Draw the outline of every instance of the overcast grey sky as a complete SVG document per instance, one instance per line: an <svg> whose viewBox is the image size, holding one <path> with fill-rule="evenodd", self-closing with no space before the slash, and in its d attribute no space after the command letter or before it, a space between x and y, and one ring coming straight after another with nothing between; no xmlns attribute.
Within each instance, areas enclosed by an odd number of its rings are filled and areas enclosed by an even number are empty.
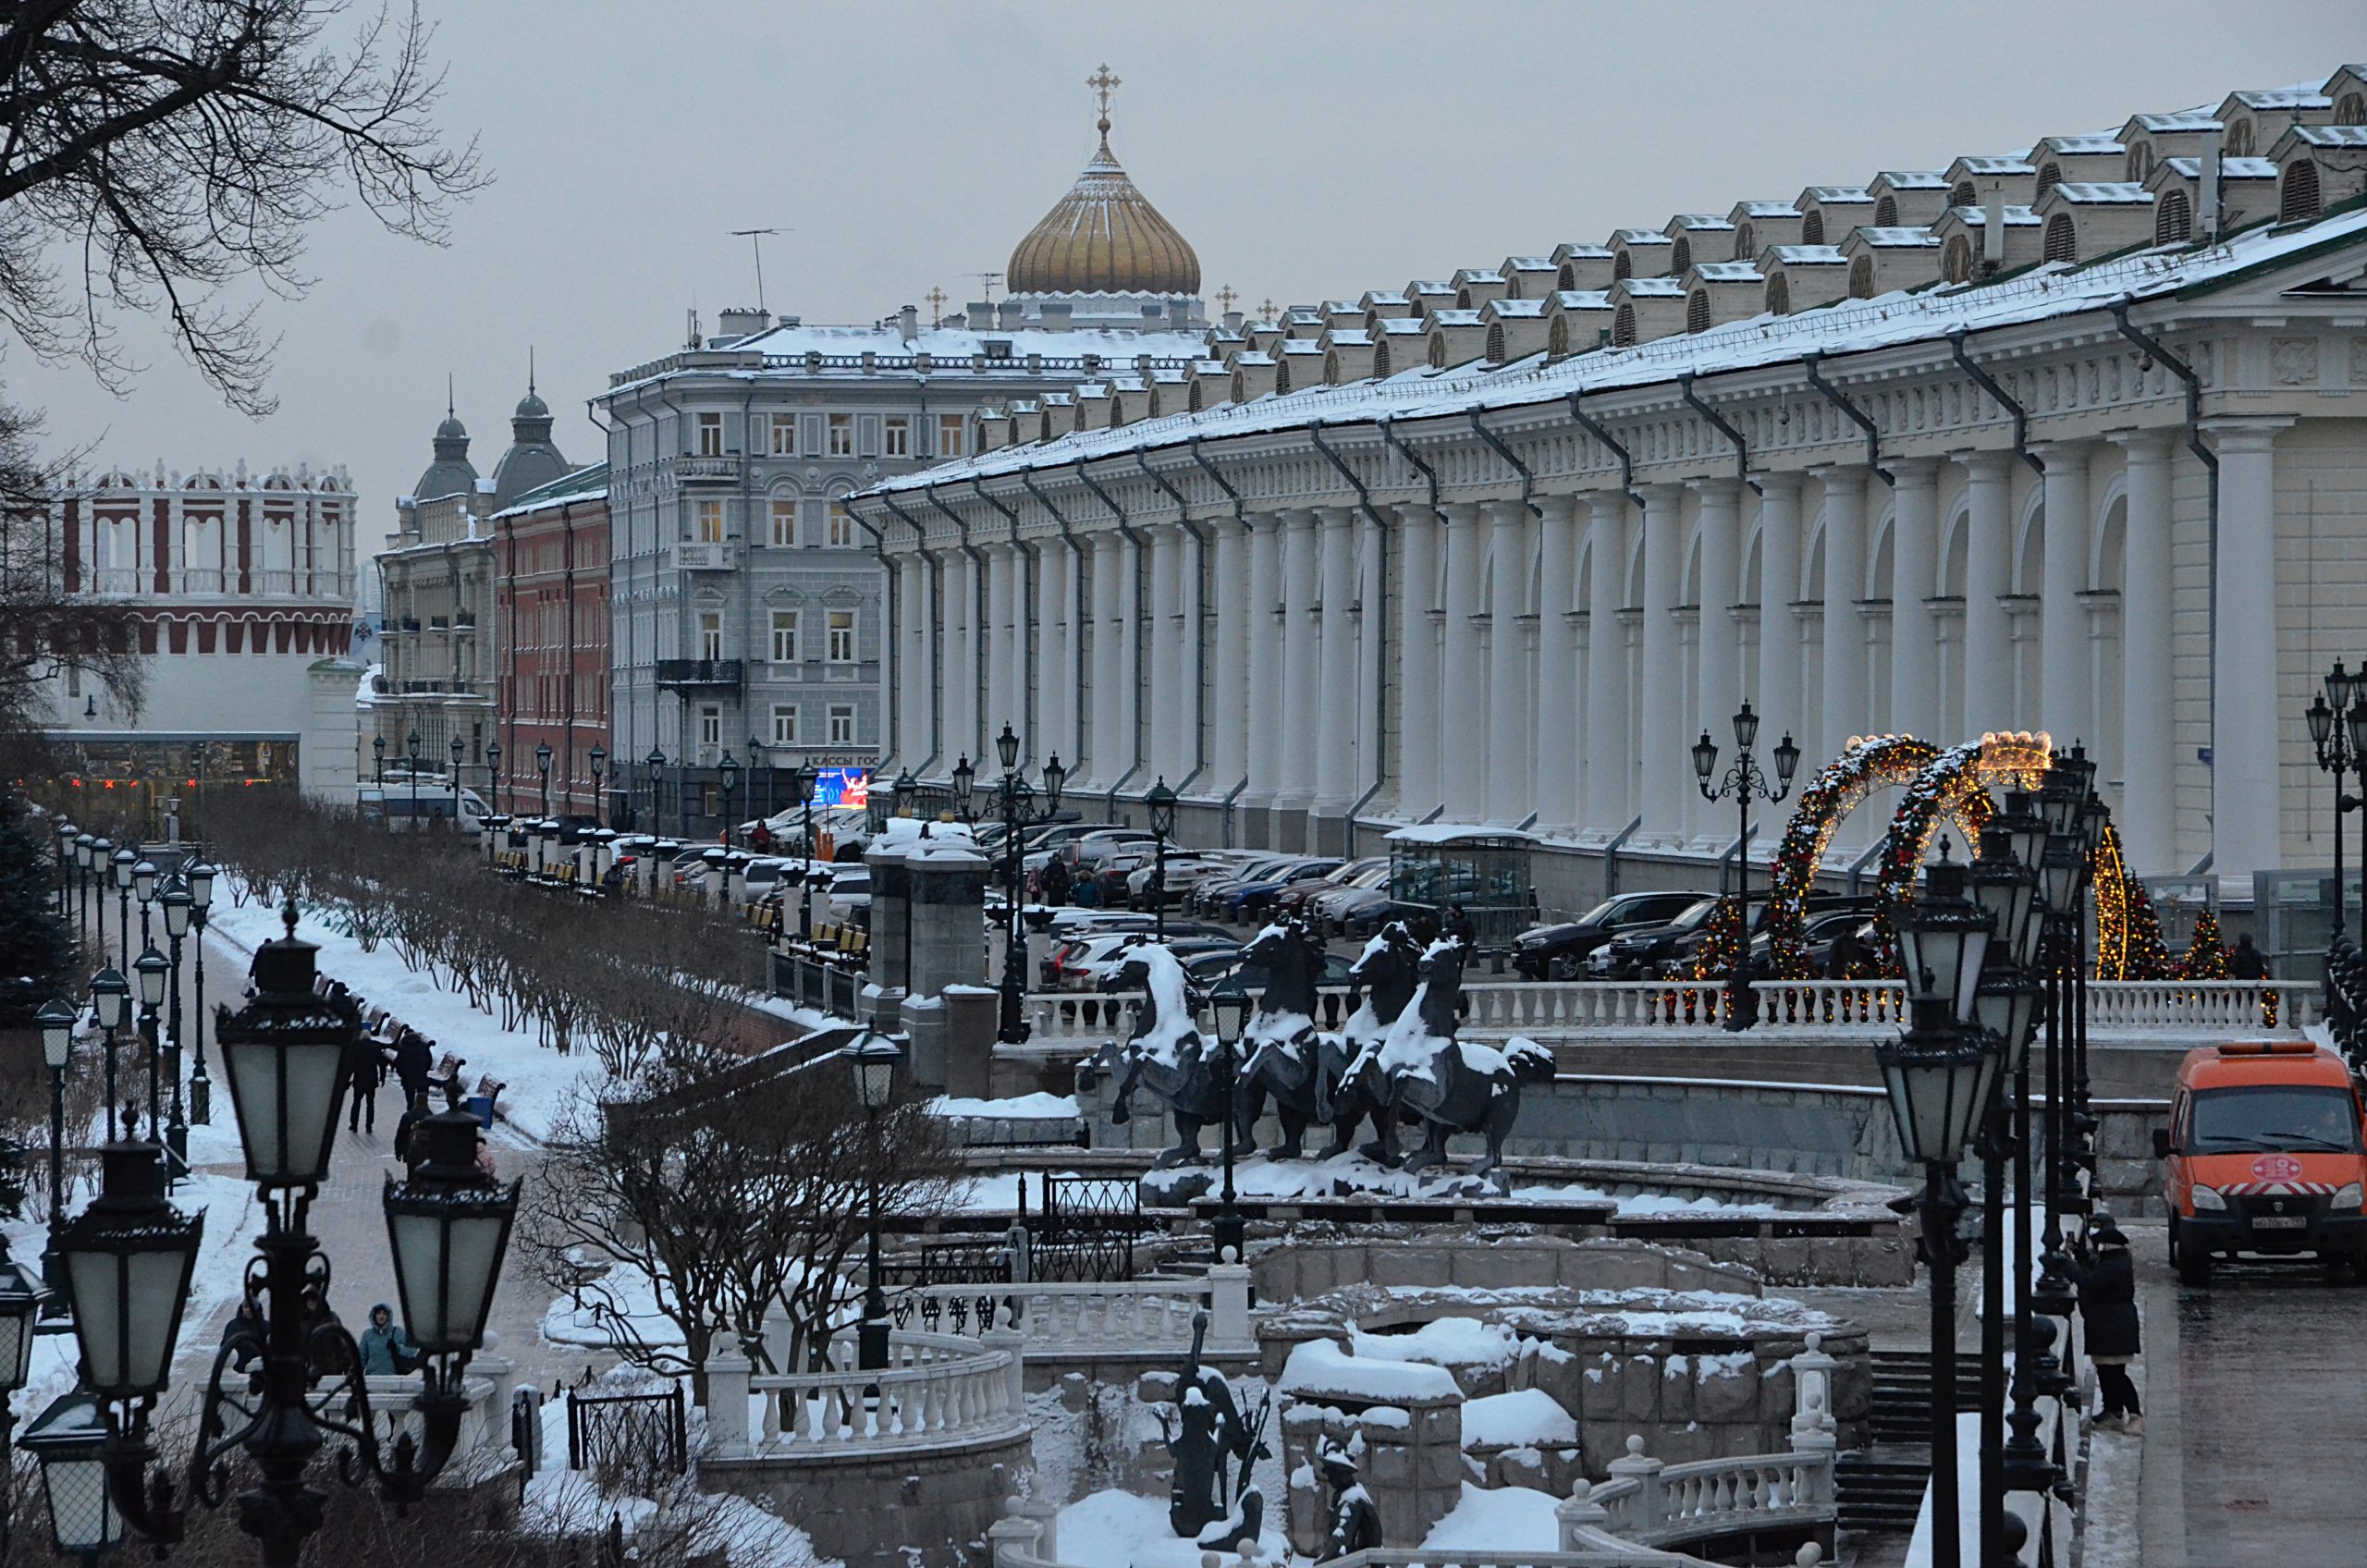
<svg viewBox="0 0 2367 1568"><path fill-rule="evenodd" d="M2341 61L2367 58L2367 8L2357 1L1985 0L1977 6L1879 3L1528 4L1512 0L1137 4L576 0L423 0L450 77L440 116L457 141L476 134L497 184L458 212L448 249L398 240L350 212L320 226L306 262L318 285L299 303L271 302L280 411L259 424L223 407L151 329L124 333L149 368L129 398L109 398L80 368L43 369L13 345L0 365L11 396L47 410L49 440L132 464L349 464L372 541L426 461L450 371L480 472L501 453L532 345L566 456L592 461L601 444L583 408L608 374L678 346L686 310L754 302L746 227L790 228L765 251L767 303L812 322L872 320L938 288L963 300L1073 179L1094 147L1088 74L1105 59L1120 78L1112 146L1139 186L1196 248L1205 286L1288 303L1353 294L1733 203L2031 145L2040 136L2114 128L2131 113L2214 103L2229 90L2322 80Z"/></svg>

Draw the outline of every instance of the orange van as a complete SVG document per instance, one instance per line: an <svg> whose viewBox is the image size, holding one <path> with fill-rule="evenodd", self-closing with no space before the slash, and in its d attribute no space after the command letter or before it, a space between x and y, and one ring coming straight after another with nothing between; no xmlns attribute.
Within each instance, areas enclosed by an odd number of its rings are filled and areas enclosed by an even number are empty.
<svg viewBox="0 0 2367 1568"><path fill-rule="evenodd" d="M2359 1096L2343 1059L2307 1041L2235 1042L2190 1051L2179 1068L2168 1127L2154 1129L2154 1153L2165 1161L2165 1199L2169 1215L2170 1261L2186 1284L2206 1284L2215 1257L2316 1256L2328 1262L2349 1261L2356 1279L2367 1283L2367 1146Z"/></svg>

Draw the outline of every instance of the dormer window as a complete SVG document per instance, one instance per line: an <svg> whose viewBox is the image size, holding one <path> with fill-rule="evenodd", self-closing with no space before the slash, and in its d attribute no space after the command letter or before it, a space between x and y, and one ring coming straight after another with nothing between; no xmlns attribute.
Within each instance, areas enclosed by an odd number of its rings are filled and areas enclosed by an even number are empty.
<svg viewBox="0 0 2367 1568"><path fill-rule="evenodd" d="M1573 289L1576 285L1576 276L1574 264L1565 261L1559 268L1557 275L1557 286L1560 290L1566 291Z"/></svg>
<svg viewBox="0 0 2367 1568"><path fill-rule="evenodd" d="M1686 331L1689 334L1705 331L1711 325L1711 306L1707 288L1696 288L1687 298Z"/></svg>
<svg viewBox="0 0 2367 1568"><path fill-rule="evenodd" d="M1434 370L1445 368L1446 363L1446 347L1444 334L1435 332L1430 337L1428 349L1428 364Z"/></svg>
<svg viewBox="0 0 2367 1568"><path fill-rule="evenodd" d="M2163 192L2157 204L2154 241L2157 245L2187 241L2192 231L2192 211L2189 200L2184 191L2173 190Z"/></svg>
<svg viewBox="0 0 2367 1568"><path fill-rule="evenodd" d="M1012 356L1012 346L1011 340L991 338L984 340L983 350L985 358L990 361L1008 361Z"/></svg>
<svg viewBox="0 0 2367 1568"><path fill-rule="evenodd" d="M2078 258L2076 230L2072 217L2067 213L2056 213L2048 219L2044 232L2042 256L2044 261L2052 263L2075 263Z"/></svg>
<svg viewBox="0 0 2367 1568"><path fill-rule="evenodd" d="M1969 239L1961 233L1949 238L1943 251L1941 270L1944 280L1952 284L1962 284L1969 281L1971 275L1971 251Z"/></svg>
<svg viewBox="0 0 2367 1568"><path fill-rule="evenodd" d="M1556 315L1549 325L1548 338L1548 354L1556 359L1566 356L1570 351L1568 344L1567 317Z"/></svg>
<svg viewBox="0 0 2367 1568"><path fill-rule="evenodd" d="M1634 306L1622 303L1614 312L1612 337L1613 347L1622 348L1634 346L1636 342L1636 325Z"/></svg>
<svg viewBox="0 0 2367 1568"><path fill-rule="evenodd" d="M1633 276L1631 258L1628 252L1623 248L1614 258L1613 272L1613 282Z"/></svg>
<svg viewBox="0 0 2367 1568"><path fill-rule="evenodd" d="M1874 214L1874 223L1876 227L1895 227L1898 223L1898 208L1895 197L1886 193L1876 200Z"/></svg>
<svg viewBox="0 0 2367 1568"><path fill-rule="evenodd" d="M1873 292L1873 261L1870 254L1860 253L1851 259L1848 278L1848 293L1852 299L1870 299Z"/></svg>
<svg viewBox="0 0 2367 1568"><path fill-rule="evenodd" d="M1790 311L1788 282L1787 276L1779 271L1768 279L1765 287L1764 306L1767 312L1773 314L1787 314Z"/></svg>
<svg viewBox="0 0 2367 1568"><path fill-rule="evenodd" d="M1502 363L1506 356L1506 347L1502 324L1499 321L1490 324L1486 338L1485 356L1490 363Z"/></svg>
<svg viewBox="0 0 2367 1568"><path fill-rule="evenodd" d="M2313 161L2304 158L2294 162L2285 173L2280 200L2280 222L2288 223L2315 218L2323 208L2319 175Z"/></svg>
<svg viewBox="0 0 2367 1568"><path fill-rule="evenodd" d="M1803 215L1801 227L1801 243L1805 245L1821 245L1825 242L1823 218L1821 209L1812 209Z"/></svg>
<svg viewBox="0 0 2367 1568"><path fill-rule="evenodd" d="M1752 260L1756 253L1754 227L1748 222L1737 227L1733 256L1734 260Z"/></svg>
<svg viewBox="0 0 2367 1568"><path fill-rule="evenodd" d="M2237 119L2227 127L2225 156L2250 156L2253 150L2252 125L2248 119Z"/></svg>
<svg viewBox="0 0 2367 1568"><path fill-rule="evenodd" d="M1376 344L1373 363L1373 374L1376 379L1385 379L1392 374L1391 353L1387 340Z"/></svg>
<svg viewBox="0 0 2367 1568"><path fill-rule="evenodd" d="M2042 198L2047 191L2061 182L2061 172L2058 164L2049 163L2040 166L2035 183L2033 203L2039 198Z"/></svg>
<svg viewBox="0 0 2367 1568"><path fill-rule="evenodd" d="M1680 277L1692 266L1689 237L1680 236L1674 242L1671 257L1670 275Z"/></svg>
<svg viewBox="0 0 2367 1568"><path fill-rule="evenodd" d="M2367 124L2367 95L2352 92L2344 94L2336 102L2334 124L2348 126Z"/></svg>
<svg viewBox="0 0 2367 1568"><path fill-rule="evenodd" d="M1977 205L1980 195L1971 181L1961 181L1953 188L1950 194L1951 204L1955 206L1967 207Z"/></svg>

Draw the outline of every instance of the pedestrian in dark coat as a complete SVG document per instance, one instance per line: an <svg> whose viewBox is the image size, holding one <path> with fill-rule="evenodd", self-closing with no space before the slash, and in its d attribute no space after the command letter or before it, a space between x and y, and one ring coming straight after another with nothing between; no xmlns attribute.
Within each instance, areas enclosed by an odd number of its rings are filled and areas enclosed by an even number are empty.
<svg viewBox="0 0 2367 1568"><path fill-rule="evenodd" d="M412 1132L417 1122L429 1115L427 1092L423 1087L415 1094L407 1095L407 1107L397 1126L393 1139L393 1146L396 1157L409 1163Z"/></svg>
<svg viewBox="0 0 2367 1568"><path fill-rule="evenodd" d="M2101 1218L2090 1232L2091 1256L2071 1263L2090 1360L2094 1364L2103 1403L2098 1427L2137 1435L2142 1433L2142 1411L2128 1369L2141 1351L2141 1335L2132 1258L2127 1237L2109 1218Z"/></svg>
<svg viewBox="0 0 2367 1568"><path fill-rule="evenodd" d="M406 1106L426 1092L431 1067L430 1043L415 1030L405 1025L399 1034L394 1054L394 1070L402 1087Z"/></svg>
<svg viewBox="0 0 2367 1568"><path fill-rule="evenodd" d="M2228 973L2231 979L2241 981L2262 981L2268 978L2268 968L2264 955L2258 949L2250 934L2245 933L2239 937L2228 958Z"/></svg>

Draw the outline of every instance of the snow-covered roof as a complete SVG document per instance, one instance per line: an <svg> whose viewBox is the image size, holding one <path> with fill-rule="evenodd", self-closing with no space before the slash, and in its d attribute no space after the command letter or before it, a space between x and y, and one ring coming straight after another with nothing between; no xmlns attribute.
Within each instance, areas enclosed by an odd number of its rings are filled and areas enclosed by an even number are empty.
<svg viewBox="0 0 2367 1568"><path fill-rule="evenodd" d="M2226 101L2254 111L2300 109L2306 110L2332 108L2332 100L2316 85L2304 83L2280 89L2265 90L2239 90L2231 93Z"/></svg>
<svg viewBox="0 0 2367 1568"><path fill-rule="evenodd" d="M2324 148L2339 147L2349 148L2367 146L2367 126L2354 125L2302 125L2289 128L2279 139L2280 143L2287 138L2295 138L2311 146Z"/></svg>
<svg viewBox="0 0 2367 1568"><path fill-rule="evenodd" d="M1107 361L1131 361L1143 356L1183 362L1203 352L1205 332L1149 331L1085 326L1073 329L1022 328L984 330L948 326L925 327L908 341L893 321L877 325L783 325L730 341L719 348L687 349L611 375L607 391L613 394L677 374L748 380L783 376L922 374L917 356L929 355L932 374L976 374L971 364L975 359L987 374L1030 374L1025 363L1031 355L1057 366L1077 364L1089 356ZM761 356L758 363L746 363L737 356Z"/></svg>
<svg viewBox="0 0 2367 1568"><path fill-rule="evenodd" d="M1613 239L1613 245L1625 245L1631 249L1650 246L1666 246L1674 244L1673 238L1655 230L1641 228L1622 228L1614 231Z"/></svg>
<svg viewBox="0 0 2367 1568"><path fill-rule="evenodd" d="M1475 269L1466 268L1456 271L1453 280L1458 286L1498 284L1505 281L1503 275L1492 268Z"/></svg>
<svg viewBox="0 0 2367 1568"><path fill-rule="evenodd" d="M1403 336L1418 337L1428 333L1428 323L1418 318L1411 317L1383 318L1376 324L1383 337L1399 337Z"/></svg>
<svg viewBox="0 0 2367 1568"><path fill-rule="evenodd" d="M1553 304L1562 311L1609 309L1608 290L1556 290L1551 297Z"/></svg>
<svg viewBox="0 0 2367 1568"><path fill-rule="evenodd" d="M1766 254L1784 266L1846 265L1848 260L1836 245L1784 244L1769 247Z"/></svg>
<svg viewBox="0 0 2367 1568"><path fill-rule="evenodd" d="M1851 236L1869 247L1883 249L1897 248L1906 249L1937 246L1940 242L1928 227L1861 226L1852 230Z"/></svg>
<svg viewBox="0 0 2367 1568"><path fill-rule="evenodd" d="M1566 260L1587 260L1608 259L1613 254L1610 246L1597 244L1572 244L1559 250L1557 253Z"/></svg>
<svg viewBox="0 0 2367 1568"><path fill-rule="evenodd" d="M1735 227L1726 216L1711 214L1680 214L1672 218L1668 227L1694 231L1730 231Z"/></svg>
<svg viewBox="0 0 2367 1568"><path fill-rule="evenodd" d="M1468 840L1502 839L1528 842L1537 842L1537 835L1515 828L1441 822L1415 825L1393 830L1385 836L1386 841L1396 843L1435 845L1453 844Z"/></svg>
<svg viewBox="0 0 2367 1568"><path fill-rule="evenodd" d="M1959 157L1952 164L1948 172L1951 178L1958 174L1976 176L2035 175L2036 167L2021 153L1993 156L1968 155Z"/></svg>
<svg viewBox="0 0 2367 1568"><path fill-rule="evenodd" d="M2217 116L2208 107L2191 110L2162 114L2140 114L2132 116L2124 129L2124 136L2129 129L2157 134L2208 131L2221 127Z"/></svg>
<svg viewBox="0 0 2367 1568"><path fill-rule="evenodd" d="M1613 285L1613 292L1624 291L1628 298L1648 297L1682 297L1686 291L1681 279L1664 276L1624 279Z"/></svg>
<svg viewBox="0 0 2367 1568"><path fill-rule="evenodd" d="M1870 191L1863 187L1813 186L1805 189L1798 199L1801 202L1812 201L1821 205L1856 204L1871 204L1873 198Z"/></svg>
<svg viewBox="0 0 2367 1568"><path fill-rule="evenodd" d="M2104 133L2083 135L2045 137L2038 144L2038 148L2062 155L2110 155L2123 153L2124 148L2116 135Z"/></svg>
<svg viewBox="0 0 2367 1568"><path fill-rule="evenodd" d="M2273 160L2262 157L2225 157L2221 160L2220 174L2222 180L2275 180L2278 177L2278 167ZM2176 156L2165 159L2156 166L2166 168L2189 179L2200 179L2201 158L2195 156Z"/></svg>
<svg viewBox="0 0 2367 1568"><path fill-rule="evenodd" d="M1482 316L1530 318L1541 318L1544 313L1546 301L1542 300L1520 300L1503 299L1490 301L1478 314Z"/></svg>
<svg viewBox="0 0 2367 1568"><path fill-rule="evenodd" d="M1733 211L1745 216L1757 218L1797 215L1795 204L1789 201L1753 201L1739 202Z"/></svg>
<svg viewBox="0 0 2367 1568"><path fill-rule="evenodd" d="M1944 170L1883 170L1878 174L1873 183L1895 190L1944 189L1948 183Z"/></svg>
<svg viewBox="0 0 2367 1568"><path fill-rule="evenodd" d="M2052 187L2051 191L2058 200L2076 205L2150 205L2153 200L2152 194L2140 184L2129 182L2096 182L2065 181Z"/></svg>
<svg viewBox="0 0 2367 1568"><path fill-rule="evenodd" d="M1702 280L1716 282L1758 282L1762 280L1762 275L1755 263L1748 261L1728 261L1697 263L1693 270Z"/></svg>
<svg viewBox="0 0 2367 1568"><path fill-rule="evenodd" d="M2084 265L2046 265L1969 288L1898 292L1791 315L1762 315L1629 347L1595 349L1548 363L1536 357L1507 367L1476 363L1344 386L1318 386L1243 405L1226 405L979 455L885 481L870 493L901 491L1071 465L1118 453L1295 429L1318 419L1330 424L1388 420L1417 421L1561 402L1574 392L1605 392L1668 384L1681 377L1794 363L1805 356L1866 352L2091 312L2116 302L2141 303L2222 283L2250 269L2285 263L2319 249L2367 243L2367 207L2351 207L2306 225L2250 228L2213 246L2173 245L2129 252Z"/></svg>
<svg viewBox="0 0 2367 1568"><path fill-rule="evenodd" d="M1987 221L1986 206L1980 204L1952 206L1933 226L1935 229L1943 225L1953 225L1959 227L1977 228L1984 227ZM2003 208L2002 222L2006 227L2038 226L2042 221L2030 205L2007 203Z"/></svg>
<svg viewBox="0 0 2367 1568"><path fill-rule="evenodd" d="M1505 259L1504 267L1517 271L1551 271L1555 269L1556 263L1550 256L1516 256Z"/></svg>
<svg viewBox="0 0 2367 1568"><path fill-rule="evenodd" d="M607 497L609 485L608 465L605 459L520 494L510 507L495 514L495 520L521 515L549 507Z"/></svg>
<svg viewBox="0 0 2367 1568"><path fill-rule="evenodd" d="M1330 344L1334 347L1358 347L1368 346L1373 340L1371 333L1364 328L1352 328L1342 327L1331 329L1327 335Z"/></svg>

